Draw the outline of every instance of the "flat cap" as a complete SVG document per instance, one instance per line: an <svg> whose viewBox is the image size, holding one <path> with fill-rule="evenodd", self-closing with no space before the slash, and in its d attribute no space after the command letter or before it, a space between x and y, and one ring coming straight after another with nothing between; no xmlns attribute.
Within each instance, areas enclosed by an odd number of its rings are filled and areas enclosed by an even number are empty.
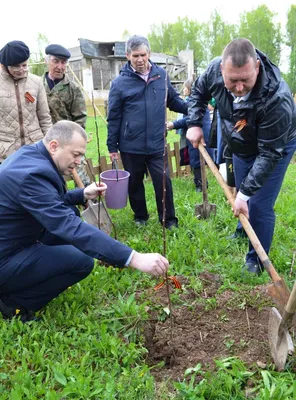
<svg viewBox="0 0 296 400"><path fill-rule="evenodd" d="M6 66L10 66L14 65L19 64L29 59L30 55L30 51L28 47L24 42L20 41L11 41L6 44L0 51L0 63Z"/></svg>
<svg viewBox="0 0 296 400"><path fill-rule="evenodd" d="M64 47L60 45L56 44L50 44L52 45L48 45L45 49L45 53L48 55L52 55L58 57L67 58L68 60L71 56L71 53Z"/></svg>

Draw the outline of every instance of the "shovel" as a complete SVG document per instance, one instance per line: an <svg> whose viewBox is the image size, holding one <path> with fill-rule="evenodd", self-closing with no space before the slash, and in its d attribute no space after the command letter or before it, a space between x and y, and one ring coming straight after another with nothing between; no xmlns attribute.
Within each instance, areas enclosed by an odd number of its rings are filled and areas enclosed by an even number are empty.
<svg viewBox="0 0 296 400"><path fill-rule="evenodd" d="M258 238L246 217L240 212L239 218L245 231L249 238L259 258L265 269L271 278L273 282L267 289L268 293L273 299L282 314L287 303L289 298L290 294L289 290L284 280L279 276L267 255L260 242ZM231 206L234 206L234 199L230 189L219 172L219 171L209 155L203 145L199 144L198 148L218 182L222 188Z"/></svg>
<svg viewBox="0 0 296 400"><path fill-rule="evenodd" d="M292 324L293 317L296 311L296 282L295 282L290 296L287 304L284 310L282 317L281 316L277 309L273 307L270 312L269 321L269 331L268 333L271 352L277 371L282 371L284 368L286 362L287 356L293 354L294 350L292 339L288 331Z"/></svg>
<svg viewBox="0 0 296 400"><path fill-rule="evenodd" d="M202 154L200 152L200 164L202 181L202 185L203 203L201 204L196 204L195 207L195 214L198 219L205 219L209 218L210 214L212 214L216 215L216 204L214 204L208 203L207 186L206 171L205 164L205 160Z"/></svg>
<svg viewBox="0 0 296 400"><path fill-rule="evenodd" d="M81 179L76 170L77 169L73 169L72 173L73 179L76 184L78 188L83 188L84 190L84 185Z"/></svg>
<svg viewBox="0 0 296 400"><path fill-rule="evenodd" d="M111 220L103 203L103 202L98 203L94 203L90 200L88 200L88 208L81 212L81 216L83 217L84 221L91 225L96 226L110 236L112 229ZM84 188L83 183L76 170L74 169L72 173L73 178L78 188Z"/></svg>

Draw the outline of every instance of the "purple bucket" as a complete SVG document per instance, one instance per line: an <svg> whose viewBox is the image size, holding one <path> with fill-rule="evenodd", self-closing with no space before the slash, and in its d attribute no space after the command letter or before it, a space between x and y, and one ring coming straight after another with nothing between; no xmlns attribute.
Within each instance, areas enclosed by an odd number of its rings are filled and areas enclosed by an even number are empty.
<svg viewBox="0 0 296 400"><path fill-rule="evenodd" d="M113 169L105 171L100 174L101 179L107 186L105 197L106 207L112 209L120 209L126 207L127 203L128 193L128 185L130 173L124 170L117 170Z"/></svg>

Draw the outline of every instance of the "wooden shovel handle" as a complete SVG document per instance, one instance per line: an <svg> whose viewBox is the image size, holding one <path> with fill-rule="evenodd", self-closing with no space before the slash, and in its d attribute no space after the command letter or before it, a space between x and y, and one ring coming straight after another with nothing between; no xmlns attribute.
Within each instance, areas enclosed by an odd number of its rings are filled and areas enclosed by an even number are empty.
<svg viewBox="0 0 296 400"><path fill-rule="evenodd" d="M202 183L202 189L203 199L203 203L208 203L207 185L207 180L205 164L205 160L202 154L200 154L200 164Z"/></svg>
<svg viewBox="0 0 296 400"><path fill-rule="evenodd" d="M295 282L291 293L289 299L285 308L288 314L294 314L296 311L296 282Z"/></svg>
<svg viewBox="0 0 296 400"><path fill-rule="evenodd" d="M281 281L282 279L278 274L275 269L262 246L258 238L250 224L247 218L240 212L239 218L245 231L249 238L256 252L264 267L270 276L273 282ZM206 150L203 145L199 144L198 148L218 182L222 188L228 200L232 207L234 206L234 198L227 184L224 180L218 169L211 158Z"/></svg>
<svg viewBox="0 0 296 400"><path fill-rule="evenodd" d="M85 188L83 183L76 170L77 169L73 169L72 174L74 180L78 188Z"/></svg>

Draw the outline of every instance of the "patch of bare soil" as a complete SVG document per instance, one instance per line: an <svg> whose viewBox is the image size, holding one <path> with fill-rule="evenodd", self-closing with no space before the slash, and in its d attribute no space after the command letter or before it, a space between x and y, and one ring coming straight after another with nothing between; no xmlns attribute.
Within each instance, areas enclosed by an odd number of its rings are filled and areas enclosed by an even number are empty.
<svg viewBox="0 0 296 400"><path fill-rule="evenodd" d="M239 358L248 365L256 364L262 366L272 362L268 341L268 319L271 302L264 286L256 287L245 295L238 292L225 291L219 295L218 290L221 284L219 276L208 273L204 273L199 276L203 288L199 296L192 290L187 288L186 277L177 277L186 290L180 291L170 286L171 294L174 298L172 309L173 319L165 318L164 308L168 307L168 302L166 286L149 294L151 305L149 310L150 318L144 329L145 341L145 346L148 350L148 356L147 363L152 366L162 361L166 364L161 368L154 368L150 371L158 382L168 379L177 380L183 380L186 369L194 367L200 362L203 370L215 368L214 360L235 356Z"/></svg>

